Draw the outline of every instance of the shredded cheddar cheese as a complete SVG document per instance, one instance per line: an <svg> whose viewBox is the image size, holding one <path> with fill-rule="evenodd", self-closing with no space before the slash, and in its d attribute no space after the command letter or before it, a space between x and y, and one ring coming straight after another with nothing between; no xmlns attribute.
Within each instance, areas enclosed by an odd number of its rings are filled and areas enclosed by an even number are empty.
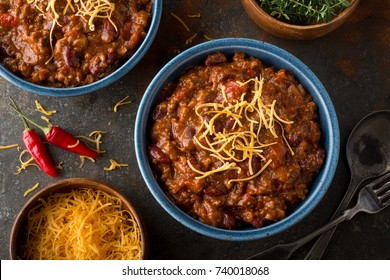
<svg viewBox="0 0 390 280"><path fill-rule="evenodd" d="M75 144L66 146L69 148L73 148L79 145L80 143L80 142L78 139Z"/></svg>
<svg viewBox="0 0 390 280"><path fill-rule="evenodd" d="M75 189L68 193L55 193L44 199L40 199L39 203L28 214L27 235L22 258L27 259L60 260L139 260L142 256L142 239L139 225L131 212L125 209L120 199L102 191L84 188Z"/></svg>
<svg viewBox="0 0 390 280"><path fill-rule="evenodd" d="M85 161L85 159L89 159L90 161L94 162L96 161L92 158L84 156L80 156L80 164L79 166L80 170L84 165Z"/></svg>
<svg viewBox="0 0 390 280"><path fill-rule="evenodd" d="M104 167L104 170L109 171L117 169L117 168L126 167L129 165L127 164L119 163L114 160L110 159L110 162L112 164L108 167Z"/></svg>
<svg viewBox="0 0 390 280"><path fill-rule="evenodd" d="M12 144L8 145L0 146L0 150L2 150L14 148L18 148L20 146L17 144Z"/></svg>
<svg viewBox="0 0 390 280"><path fill-rule="evenodd" d="M198 34L196 33L194 34L186 40L185 44L187 45L191 43L192 43L193 39L195 39L196 38Z"/></svg>
<svg viewBox="0 0 390 280"><path fill-rule="evenodd" d="M171 12L170 14L177 20L178 20L181 25L189 32L190 32L190 29L184 21L177 15Z"/></svg>
<svg viewBox="0 0 390 280"><path fill-rule="evenodd" d="M31 166L36 166L39 170L39 166L36 164L31 162L35 161L34 160L31 156L28 160L24 161L23 159L23 155L28 152L27 150L23 150L20 154L19 156L19 160L21 164L21 166L17 167L17 172L14 174L19 174L28 167Z"/></svg>
<svg viewBox="0 0 390 280"><path fill-rule="evenodd" d="M52 23L50 28L49 37L52 54L47 63L53 58L53 52L54 48L53 43L53 32L56 26L61 26L58 21L59 21L60 15L64 15L68 13L72 13L80 17L87 22L89 27L90 31L94 31L95 27L94 20L98 18L107 18L116 30L118 29L111 18L112 14L115 9L115 3L112 3L108 0L66 0L66 4L62 12L56 9L57 0L27 0L27 4L34 4L37 9L42 12L43 17L45 15L43 10L50 11L53 16ZM46 5L46 8L41 8L40 4L41 5Z"/></svg>
<svg viewBox="0 0 390 280"><path fill-rule="evenodd" d="M39 183L36 183L34 186L28 189L24 192L24 197L31 193L32 192L39 187Z"/></svg>
<svg viewBox="0 0 390 280"><path fill-rule="evenodd" d="M62 166L64 162L62 161L58 163L56 167L57 169L61 170L64 168Z"/></svg>
<svg viewBox="0 0 390 280"><path fill-rule="evenodd" d="M108 132L97 130L92 132L88 136L80 135L82 136L77 136L77 138L81 138L86 140L95 144L96 148L95 149L99 154L107 152L102 150L101 151L101 147L102 141L101 142L102 134L104 134ZM93 137L95 138L90 138Z"/></svg>
<svg viewBox="0 0 390 280"><path fill-rule="evenodd" d="M190 161L186 161L192 170L200 175L195 179L202 179L216 173L229 170L234 170L241 174L241 168L236 164L241 162L248 161L249 171L250 176L240 179L232 179L228 183L250 180L260 175L271 162L269 159L258 172L253 171L253 158L257 157L266 162L263 149L276 143L277 142L265 143L260 143L260 134L263 129L268 130L275 139L279 137L276 125L280 126L281 135L293 156L293 152L284 135L282 123L291 124L292 121L285 120L280 117L275 110L276 104L276 99L270 104L265 104L262 99L262 93L264 80L257 77L244 82L237 82L238 85L243 86L249 83L253 83L254 88L250 97L246 91L241 95L239 100L228 101L226 90L223 85L220 89L224 100L220 103L206 103L199 105L195 108L195 112L201 121L201 125L193 139L195 144L199 146L200 148L209 152L211 156L216 158L223 164L215 169L207 171L202 171L195 168ZM231 130L216 131L215 124L220 117L228 117L233 119L233 125ZM243 121L249 124L249 128L244 129Z"/></svg>
<svg viewBox="0 0 390 280"><path fill-rule="evenodd" d="M201 14L199 13L195 14L192 14L186 15L190 18L200 18L201 16Z"/></svg>
<svg viewBox="0 0 390 280"><path fill-rule="evenodd" d="M37 111L42 113L46 115L46 116L50 116L56 113L58 112L55 110L48 110L50 111L45 110L43 106L40 104L38 100L35 100L36 110Z"/></svg>
<svg viewBox="0 0 390 280"><path fill-rule="evenodd" d="M117 103L115 105L113 109L114 112L117 112L120 106L127 105L125 104L129 104L133 101L129 100L127 100L131 97L127 96L121 100Z"/></svg>
<svg viewBox="0 0 390 280"><path fill-rule="evenodd" d="M46 121L49 126L53 126L53 125L50 120L50 119L45 116L41 116L41 119L45 121Z"/></svg>

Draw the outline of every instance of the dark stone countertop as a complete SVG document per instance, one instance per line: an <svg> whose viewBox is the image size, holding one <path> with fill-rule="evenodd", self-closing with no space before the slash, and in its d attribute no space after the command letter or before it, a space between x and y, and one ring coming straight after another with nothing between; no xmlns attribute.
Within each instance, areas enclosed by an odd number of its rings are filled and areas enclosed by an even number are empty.
<svg viewBox="0 0 390 280"><path fill-rule="evenodd" d="M49 109L55 109L59 112L51 117L51 121L62 126L77 135L87 134L93 130L103 130L108 132L103 137L103 149L108 151L94 163L88 161L80 170L78 156L52 148L53 160L65 162L59 178L51 178L35 168L29 168L18 175L14 174L19 161L16 149L0 151L0 259L9 259L9 236L13 221L28 197L23 197L23 192L39 181L41 188L59 179L74 177L90 177L102 180L117 187L127 195L141 212L149 233L152 259L242 259L280 242L292 241L308 233L329 221L342 198L350 180L350 173L345 156L345 145L350 132L359 120L375 110L390 110L390 2L386 0L361 1L356 11L344 25L332 33L313 41L293 41L273 37L257 27L246 14L239 0L198 1L164 1L161 23L155 40L146 55L134 69L117 83L97 92L79 97L63 98L38 96L21 90L0 77L0 145L15 143L22 145L21 136L23 126L21 121L8 105L11 95L28 114L34 114L36 100ZM288 51L307 64L323 83L333 101L339 120L341 140L340 157L335 176L328 192L315 210L296 226L273 237L251 242L228 242L205 237L186 228L168 215L158 204L147 189L136 164L133 140L134 122L138 106L144 91L153 77L163 65L181 51L206 40L203 35L213 38L236 37L247 37L271 43ZM390 259L390 207L380 213L374 215L358 214L354 219L339 226L323 259ZM103 170L111 158L130 166L109 172ZM132 104L120 108L117 113L113 113L113 105L127 95L131 98ZM188 33L170 13L181 15L192 31ZM309 249L306 245L293 258L302 258ZM184 43L195 31L198 35L189 45ZM187 14L201 13L201 18L188 18Z"/></svg>

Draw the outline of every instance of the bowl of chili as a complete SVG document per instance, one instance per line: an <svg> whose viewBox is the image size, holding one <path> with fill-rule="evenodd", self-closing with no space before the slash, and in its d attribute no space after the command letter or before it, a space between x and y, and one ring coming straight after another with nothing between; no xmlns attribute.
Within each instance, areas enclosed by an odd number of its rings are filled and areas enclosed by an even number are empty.
<svg viewBox="0 0 390 280"><path fill-rule="evenodd" d="M0 75L9 82L26 91L43 95L64 97L81 95L93 92L103 88L117 81L131 71L147 52L153 41L157 32L162 12L162 0L143 1L137 0L119 0L114 3L108 0L103 3L87 0L84 4L96 10L82 10L86 8L77 1L71 1L68 9L58 10L47 1L19 1L11 0L0 7ZM58 17L53 16L54 12Z"/></svg>
<svg viewBox="0 0 390 280"><path fill-rule="evenodd" d="M10 259L76 260L133 260L146 259L148 254L148 244L146 230L138 212L128 197L116 188L102 181L90 178L68 178L56 182L41 189L29 198L15 219L10 236Z"/></svg>
<svg viewBox="0 0 390 280"><path fill-rule="evenodd" d="M135 123L135 147L137 162L145 183L154 197L171 216L185 226L201 234L218 239L236 241L260 239L279 233L296 224L313 211L331 185L338 161L340 140L337 116L330 98L324 87L312 71L296 57L279 47L256 40L240 38L227 38L207 42L193 47L178 55L165 65L148 86L139 107ZM256 110L266 112L278 112L263 120L278 119L274 126L281 126L279 138L272 141L273 148L251 145L259 137L267 143L266 136L246 137L259 129L260 123L251 119ZM294 111L318 113L317 124L298 121L296 126L287 123L288 118L294 118L290 113ZM291 150L302 157L295 164L288 147L279 149L283 142L290 142ZM289 195L288 177L295 182L306 182L306 190L296 185ZM317 170L312 173L299 173L308 167L308 157ZM304 97L309 103L293 109L288 107ZM241 130L246 129L240 136L229 134L230 129L237 127L239 122ZM284 204L289 204L298 193L304 195L289 208ZM284 91L272 102L269 93ZM263 87L264 99L246 99L260 94ZM311 140L300 141L304 129ZM306 145L315 138L318 143L310 148ZM270 154L258 155L259 150L271 150ZM278 109L275 104L288 104L284 109ZM249 104L264 104L259 107L248 108ZM302 132L301 136L291 132L296 128ZM270 76L274 80L272 85L265 82ZM287 86L290 90L283 90L278 83ZM282 161L292 162L289 166L283 166ZM284 167L292 171L279 173ZM225 158L234 158L236 162L229 162ZM237 157L244 155L250 155L246 159ZM228 116L219 120L220 115ZM245 70L239 70L244 64ZM244 119L250 120L244 125ZM277 180L283 182L282 187ZM253 85L250 92L249 84ZM234 102L227 102L233 98ZM232 152L233 145L236 150Z"/></svg>

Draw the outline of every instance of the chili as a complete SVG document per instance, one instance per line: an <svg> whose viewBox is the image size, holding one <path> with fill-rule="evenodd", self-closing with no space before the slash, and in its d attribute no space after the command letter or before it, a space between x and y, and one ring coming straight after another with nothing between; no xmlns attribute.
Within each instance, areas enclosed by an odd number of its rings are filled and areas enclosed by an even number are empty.
<svg viewBox="0 0 390 280"><path fill-rule="evenodd" d="M36 123L32 120L26 117L19 109L15 104L12 108L20 115L25 119L40 129L45 135L47 142L53 145L68 151L95 159L95 158L99 157L99 153L92 149L88 146L80 141L74 136L65 130L58 126L54 126L50 125L51 126L44 127Z"/></svg>
<svg viewBox="0 0 390 280"><path fill-rule="evenodd" d="M37 164L45 173L53 177L57 177L58 175L56 168L40 136L35 129L31 129L23 116L21 116L25 127L22 136L23 141L26 148ZM18 109L15 103L14 104L15 108Z"/></svg>

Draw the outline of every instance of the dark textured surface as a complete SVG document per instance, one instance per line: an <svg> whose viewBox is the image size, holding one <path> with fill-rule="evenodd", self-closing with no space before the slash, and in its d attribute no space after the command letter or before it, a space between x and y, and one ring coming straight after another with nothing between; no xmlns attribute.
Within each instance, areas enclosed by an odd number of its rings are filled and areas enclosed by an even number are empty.
<svg viewBox="0 0 390 280"><path fill-rule="evenodd" d="M141 212L149 232L152 259L242 259L280 242L288 242L300 237L326 223L335 211L349 183L350 174L345 155L345 147L349 134L357 122L366 115L377 110L390 110L390 2L386 0L362 1L352 17L341 28L326 36L313 41L293 41L276 38L259 29L247 16L239 1L203 0L199 1L164 1L164 9L159 31L151 48L138 66L116 84L92 94L69 98L44 97L21 91L0 77L0 146L15 143L22 145L21 136L23 125L17 114L10 110L8 97L12 96L25 112L37 118L39 114L34 112L36 100L49 109L55 109L59 112L50 118L53 123L60 125L77 135L86 134L96 129L108 131L103 137L103 149L108 151L94 163L87 161L81 170L78 156L49 147L56 162L63 161L64 165L59 178L53 179L33 167L15 175L19 152L15 149L0 151L0 259L9 259L8 247L10 230L16 215L28 198L23 196L24 191L39 181L41 187L59 179L73 177L92 177L114 185L123 191ZM213 38L234 37L246 37L265 41L285 49L307 64L323 83L333 101L339 118L341 141L341 153L336 173L329 191L314 212L296 226L274 237L250 242L226 242L204 237L185 228L168 215L157 203L146 188L136 164L133 143L133 129L136 112L144 91L157 71L177 53L206 40L203 35ZM340 225L325 254L324 259L390 259L390 207L379 214L373 215L360 214L351 221ZM133 103L120 108L117 113L113 113L113 105L129 94ZM109 172L102 169L110 165L109 158L130 166ZM171 16L171 12L180 16L192 31L187 31ZM302 258L308 249L307 245L295 254L293 258ZM199 34L190 44L185 41L195 33ZM201 14L201 18L188 18L187 14Z"/></svg>

